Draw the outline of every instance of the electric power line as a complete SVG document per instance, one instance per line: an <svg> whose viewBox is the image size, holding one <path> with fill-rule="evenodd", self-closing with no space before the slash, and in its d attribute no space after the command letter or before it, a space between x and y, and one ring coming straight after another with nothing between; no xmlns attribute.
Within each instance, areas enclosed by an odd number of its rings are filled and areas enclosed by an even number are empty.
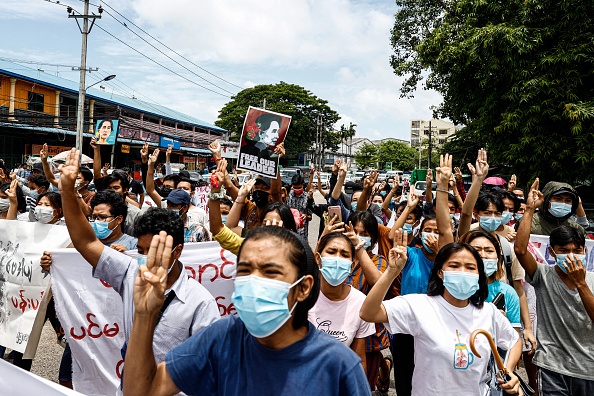
<svg viewBox="0 0 594 396"><path fill-rule="evenodd" d="M185 66L161 50L131 29L124 23L120 21L112 14L107 11L104 11L109 15L115 20L147 44L160 53L175 63L179 66L191 73L202 80L210 84L223 91L233 95L234 93L206 79Z"/></svg>
<svg viewBox="0 0 594 396"><path fill-rule="evenodd" d="M162 42L143 29L127 18L108 4L103 0L99 0L106 6L116 13L128 22L147 35L172 52L201 70L211 75L216 78L240 89L244 89L242 87L237 85L222 78L209 71L198 65L189 59L185 57ZM104 11L107 13L129 30L132 31L127 25L121 22L110 13L108 11ZM85 0L78 0L83 1Z"/></svg>

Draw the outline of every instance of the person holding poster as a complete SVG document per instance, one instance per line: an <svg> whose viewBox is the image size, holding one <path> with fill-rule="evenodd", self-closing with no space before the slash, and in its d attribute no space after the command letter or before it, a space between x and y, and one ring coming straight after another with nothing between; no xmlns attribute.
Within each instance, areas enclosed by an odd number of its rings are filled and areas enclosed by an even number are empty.
<svg viewBox="0 0 594 396"><path fill-rule="evenodd" d="M151 209L138 218L134 228L134 236L138 238L137 247L139 255L137 260L106 246L100 241L78 205L74 187L78 170L80 152L72 148L67 158L59 182L65 219L74 247L93 268L93 276L109 283L121 295L123 306L123 323L125 339L129 339L135 308L133 297L133 290L138 266L146 262L152 237L160 232L166 232L172 236L173 245L168 253L168 262L162 264L169 269L165 292L167 300L161 311L159 324L156 328L152 351L157 363L163 361L167 352L190 336L219 319L219 310L213 297L200 283L189 280L183 265L179 260L184 244L184 229L181 217L166 209ZM126 354L126 343L122 348L122 356Z"/></svg>
<svg viewBox="0 0 594 396"><path fill-rule="evenodd" d="M98 120L96 125L96 129L95 134L96 144L103 145L114 145L118 128L118 120Z"/></svg>
<svg viewBox="0 0 594 396"><path fill-rule="evenodd" d="M237 258L237 272L232 300L239 315L228 315L167 353L166 361L156 365L151 346L155 324L164 301L173 238L162 232L152 239L147 262L138 269L134 291L135 311L133 327L127 352L124 391L125 395L172 395L182 390L185 394L252 395L320 394L327 395L371 395L359 357L354 352L332 337L315 329L314 325L308 322L308 311L316 303L320 289L319 271L308 243L291 231L278 227L258 227L249 234L242 245Z"/></svg>
<svg viewBox="0 0 594 396"><path fill-rule="evenodd" d="M274 148L284 141L291 120L290 116L272 112L262 109L254 108L250 106L245 118L240 145L240 150L238 160L237 169L244 169L263 176L274 178L277 176L278 156Z"/></svg>

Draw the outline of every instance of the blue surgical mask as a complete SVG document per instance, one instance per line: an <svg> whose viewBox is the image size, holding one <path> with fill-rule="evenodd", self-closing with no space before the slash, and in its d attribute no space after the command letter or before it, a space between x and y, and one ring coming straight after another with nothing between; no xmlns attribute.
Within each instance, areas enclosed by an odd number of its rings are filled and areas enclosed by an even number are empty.
<svg viewBox="0 0 594 396"><path fill-rule="evenodd" d="M570 214L572 209L572 206L568 204L559 202L551 202L550 204L549 213L558 218L561 218L566 216Z"/></svg>
<svg viewBox="0 0 594 396"><path fill-rule="evenodd" d="M502 224L501 221L501 217L489 216L481 216L479 221L480 227L489 232L493 232Z"/></svg>
<svg viewBox="0 0 594 396"><path fill-rule="evenodd" d="M427 235L431 233L426 232L422 232L422 236L421 240L422 244L426 251L430 253L434 253L434 251L428 247L426 240Z"/></svg>
<svg viewBox="0 0 594 396"><path fill-rule="evenodd" d="M564 266L568 264L565 263L567 255L569 254L556 254L556 265L565 273L567 273L567 268ZM574 258L575 260L579 259L582 263L582 265L585 263L586 255L584 255L574 254Z"/></svg>
<svg viewBox="0 0 594 396"><path fill-rule="evenodd" d="M498 267L498 259L488 259L484 258L482 259L484 266L484 270L487 277L491 276L491 275L497 271Z"/></svg>
<svg viewBox="0 0 594 396"><path fill-rule="evenodd" d="M409 234L411 234L413 230L413 225L408 223L404 223L402 230L408 233Z"/></svg>
<svg viewBox="0 0 594 396"><path fill-rule="evenodd" d="M36 190L30 190L29 194L29 198L30 197L36 200L38 198L39 194L40 193Z"/></svg>
<svg viewBox="0 0 594 396"><path fill-rule="evenodd" d="M251 335L257 338L265 338L276 332L279 328L289 320L293 311L297 305L297 301L289 311L287 298L291 288L300 283L304 277L302 277L292 284L286 282L264 278L253 275L239 276L235 278L235 287L232 297L232 301L239 317L242 321Z"/></svg>
<svg viewBox="0 0 594 396"><path fill-rule="evenodd" d="M356 211L357 206L357 202L353 202L352 201L351 206L352 211Z"/></svg>
<svg viewBox="0 0 594 396"><path fill-rule="evenodd" d="M148 256L146 255L138 254L137 259L138 266L145 265L146 265L148 260ZM175 265L177 261L177 258L168 269L168 274L169 274ZM175 247L172 251L172 254L175 250Z"/></svg>
<svg viewBox="0 0 594 396"><path fill-rule="evenodd" d="M112 221L108 222L99 221L95 220L90 222L91 226L93 229L97 238L101 239L105 239L107 238L112 234L113 230L108 227L111 222ZM114 222L115 218L111 220Z"/></svg>
<svg viewBox="0 0 594 396"><path fill-rule="evenodd" d="M523 214L517 213L516 212L515 217L517 221L521 220L521 219L523 216Z"/></svg>
<svg viewBox="0 0 594 396"><path fill-rule="evenodd" d="M381 191L380 194L382 197L386 197L387 193L386 191Z"/></svg>
<svg viewBox="0 0 594 396"><path fill-rule="evenodd" d="M222 223L225 224L226 224L226 222L228 217L227 215L223 215L221 216L222 220Z"/></svg>
<svg viewBox="0 0 594 396"><path fill-rule="evenodd" d="M344 282L348 276L351 271L352 264L351 260L336 256L328 256L324 257L321 257L322 266L320 270L321 274L328 283L333 286L338 286Z"/></svg>
<svg viewBox="0 0 594 396"><path fill-rule="evenodd" d="M362 240L360 241L364 242L364 249L368 249L371 245L371 237L362 236L358 236L359 240Z"/></svg>
<svg viewBox="0 0 594 396"><path fill-rule="evenodd" d="M508 211L504 211L503 213L502 211L501 223L504 224L504 225L509 223L513 217L513 213Z"/></svg>
<svg viewBox="0 0 594 396"><path fill-rule="evenodd" d="M478 274L471 273L460 271L443 271L443 283L448 292L455 298L459 300L466 300L476 293L479 288L478 282L479 278Z"/></svg>

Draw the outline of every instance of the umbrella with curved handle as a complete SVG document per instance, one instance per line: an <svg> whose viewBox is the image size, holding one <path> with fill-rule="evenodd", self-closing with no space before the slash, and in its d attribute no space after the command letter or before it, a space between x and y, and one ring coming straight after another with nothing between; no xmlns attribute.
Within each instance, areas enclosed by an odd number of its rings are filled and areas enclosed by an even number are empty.
<svg viewBox="0 0 594 396"><path fill-rule="evenodd" d="M471 333L470 338L470 347L475 356L481 359L481 355L478 352L475 347L475 339L478 334L483 334L487 338L497 366L499 371L497 375L505 382L511 381L511 375L510 377L509 372L505 366L503 361L497 350L497 347L494 340L489 332L483 329L477 329Z"/></svg>

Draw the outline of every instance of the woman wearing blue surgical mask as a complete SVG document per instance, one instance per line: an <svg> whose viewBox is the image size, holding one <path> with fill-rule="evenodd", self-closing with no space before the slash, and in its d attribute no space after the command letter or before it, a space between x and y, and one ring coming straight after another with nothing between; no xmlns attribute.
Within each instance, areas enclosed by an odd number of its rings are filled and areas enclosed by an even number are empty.
<svg viewBox="0 0 594 396"><path fill-rule="evenodd" d="M157 365L153 356L152 335L155 325L154 319L162 306L164 289L159 279L166 276L166 270L156 266L161 262L160 251L164 261L173 244L171 237L154 236L147 265L140 268L134 291L135 316L126 355L126 373L123 384L125 395L144 395L149 394L172 395L181 391L187 394L254 395L311 394L313 385L318 393L329 395L371 395L358 355L319 330L307 320L309 310L317 301L320 286L319 270L308 244L294 233L279 227L258 227L250 231L239 251L232 303L238 315L228 315L210 325L167 353L166 360Z"/></svg>
<svg viewBox="0 0 594 396"><path fill-rule="evenodd" d="M347 236L339 231L324 235L319 241L315 255L316 261L320 269L320 294L316 303L309 312L309 321L319 330L325 332L338 340L358 354L362 361L363 368L366 369L365 337L375 334L375 325L361 320L359 316L359 311L365 298L364 294L350 285L346 285L346 279L352 270L355 253L355 248ZM367 255L360 247L357 251Z"/></svg>
<svg viewBox="0 0 594 396"><path fill-rule="evenodd" d="M520 300L514 288L500 280L505 276L502 266L502 255L500 246L498 240L492 235L483 231L475 230L467 233L460 238L459 242L469 244L478 252L482 259L487 280L488 286L488 296L485 302L492 302L500 292L503 296L505 307L503 312L512 325L519 333L521 328L520 309Z"/></svg>
<svg viewBox="0 0 594 396"><path fill-rule="evenodd" d="M383 301L388 288L400 273L407 261L406 239L398 235L401 239L390 252L389 267L368 294L360 313L363 320L386 324L390 332L410 334L415 337L415 368L412 381L412 395L434 395L438 389L442 394L461 395L483 395L488 393L487 368L491 351L488 343L479 336L475 345L482 358L478 358L470 351L469 336L475 329L483 329L493 335L496 346L508 352L507 369L512 372L521 354L521 342L517 333L493 304L484 304L488 294L487 280L481 257L469 244L451 243L444 246L437 255L431 273L427 294L413 294ZM500 385L505 393L517 394L519 389L518 378L512 373L510 382ZM430 375L426 373L439 373L439 375Z"/></svg>
<svg viewBox="0 0 594 396"><path fill-rule="evenodd" d="M380 254L374 254L373 250L378 241L379 229L377 220L372 214L366 211L359 211L349 215L348 224L345 229L349 235L358 238L361 249L365 252L367 257L362 255L355 258L353 271L347 278L346 282L366 295L387 267L387 260ZM366 339L366 374L372 390L377 386L379 390L386 391L389 387L390 372L392 365L392 358L384 358L381 351L390 345L387 330L379 323L376 327L376 333ZM389 293L391 297L398 295L398 286L394 284ZM353 244L357 242L355 239Z"/></svg>

